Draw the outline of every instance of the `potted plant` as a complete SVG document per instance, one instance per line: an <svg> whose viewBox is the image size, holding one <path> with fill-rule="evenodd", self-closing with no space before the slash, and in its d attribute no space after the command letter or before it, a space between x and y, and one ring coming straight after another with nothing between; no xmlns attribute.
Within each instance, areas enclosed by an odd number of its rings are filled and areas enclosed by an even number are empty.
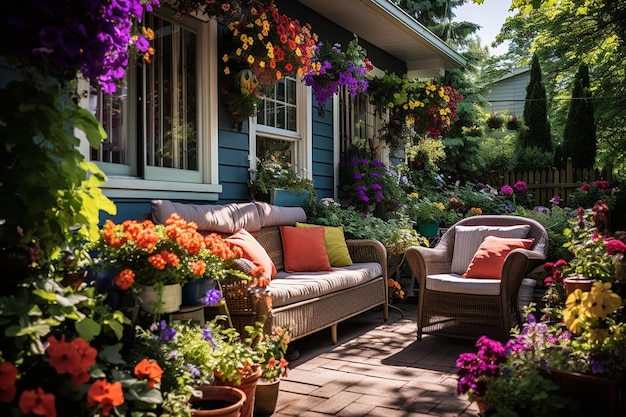
<svg viewBox="0 0 626 417"><path fill-rule="evenodd" d="M433 202L427 198L421 198L421 200L416 192L409 195L409 201L407 205L406 210L409 219L417 222L420 233L421 234L426 237L432 237L436 235L440 223L445 214L445 204L438 202Z"/></svg>
<svg viewBox="0 0 626 417"><path fill-rule="evenodd" d="M256 199L264 200L277 205L300 205L304 204L314 197L314 189L312 180L296 173L290 163L282 163L274 156L270 156L266 159L258 159L256 171L251 172L251 179L249 185L252 194Z"/></svg>
<svg viewBox="0 0 626 417"><path fill-rule="evenodd" d="M101 233L101 239L94 245L94 249L99 251L98 257L100 266L104 269L114 269L118 271L114 279L116 287L125 290L137 285L142 306L149 312L157 315L178 310L182 301L182 293L181 284L205 278L221 279L228 274L242 276L242 272L230 268L232 261L242 254L241 249L225 241L221 236L214 234L204 236L197 231L197 225L186 221L176 214L172 214L164 224L155 224L149 220L139 222L131 219L118 225L107 219ZM173 295L165 297L165 291L173 291Z"/></svg>
<svg viewBox="0 0 626 417"><path fill-rule="evenodd" d="M232 35L232 50L221 58L228 65L224 70L227 75L231 70L230 65L249 67L255 74L260 84L268 86L274 84L286 75L293 76L302 75L310 69L313 48L318 36L312 32L309 24L301 25L299 21L280 13L274 3L252 2L251 7L243 9L241 14L227 24L228 28Z"/></svg>
<svg viewBox="0 0 626 417"><path fill-rule="evenodd" d="M257 384L255 397L254 410L254 416L268 416L274 414L279 392L279 385L282 378L287 376L288 370L288 361L284 358L291 338L289 330L281 327L275 327L270 334L265 334L263 330L263 323L257 322L255 326L245 326L250 336L246 340L253 348L258 353L262 372L261 377Z"/></svg>
<svg viewBox="0 0 626 417"><path fill-rule="evenodd" d="M349 94L353 97L358 93L367 90L368 82L365 75L374 68L367 57L365 49L358 44L357 36L349 43L344 53L341 49L341 45L337 43L332 45L320 42L314 47L314 54L311 60L311 70L304 75L303 80L307 86L311 86L317 103L322 107L332 95L338 92L341 86L347 86Z"/></svg>

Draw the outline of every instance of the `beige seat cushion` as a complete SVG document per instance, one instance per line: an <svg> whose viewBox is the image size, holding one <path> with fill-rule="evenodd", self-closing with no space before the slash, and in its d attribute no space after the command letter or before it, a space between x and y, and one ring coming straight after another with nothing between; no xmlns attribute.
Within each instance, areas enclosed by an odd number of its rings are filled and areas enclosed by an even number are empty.
<svg viewBox="0 0 626 417"><path fill-rule="evenodd" d="M288 273L281 271L273 278L268 288L274 308L307 300L352 287L368 282L382 275L382 269L379 263L355 263L349 266L332 268L332 271L316 272L300 272Z"/></svg>
<svg viewBox="0 0 626 417"><path fill-rule="evenodd" d="M455 274L461 274L465 273L476 252L486 236L495 236L505 238L526 238L530 229L530 225L500 226L460 226L455 226L453 256L451 266L451 272Z"/></svg>
<svg viewBox="0 0 626 417"><path fill-rule="evenodd" d="M430 290L453 293L480 295L500 295L501 280L497 279L489 279L465 278L457 274L435 274L426 276L426 288Z"/></svg>

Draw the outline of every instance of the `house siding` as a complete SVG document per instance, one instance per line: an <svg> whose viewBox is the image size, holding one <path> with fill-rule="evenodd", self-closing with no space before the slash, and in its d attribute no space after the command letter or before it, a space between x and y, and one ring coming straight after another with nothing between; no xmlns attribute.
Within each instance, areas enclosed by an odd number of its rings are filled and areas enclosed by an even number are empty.
<svg viewBox="0 0 626 417"><path fill-rule="evenodd" d="M523 114L527 87L530 79L530 72L526 71L508 78L502 79L492 84L487 96L487 100L491 106L487 109L493 113L499 113L507 111L512 115L519 116Z"/></svg>
<svg viewBox="0 0 626 417"><path fill-rule="evenodd" d="M211 91L219 93L218 162L219 183L222 187L222 191L215 202L198 199L178 199L174 201L202 204L220 204L250 200L250 193L247 185L249 177L249 154L248 123L243 123L240 131L238 126L233 126L225 109L219 86L211 86ZM335 184L333 107L330 99L325 106L325 112L320 113L318 104L313 99L312 130L312 174L317 198L333 197ZM328 19L293 0L278 0L276 4L281 12L299 20L302 24L309 23L322 41L340 43L344 48L354 37L353 33L338 26ZM135 198L115 198L118 212L115 216L103 216L102 221L107 217L117 221L139 218L150 211L150 199ZM359 39L359 43L367 50L368 57L382 69L400 73L406 73L406 63L367 42L363 39ZM218 24L218 57L219 61L218 84L224 81L222 56L226 50L225 45L229 37L229 32L224 25Z"/></svg>

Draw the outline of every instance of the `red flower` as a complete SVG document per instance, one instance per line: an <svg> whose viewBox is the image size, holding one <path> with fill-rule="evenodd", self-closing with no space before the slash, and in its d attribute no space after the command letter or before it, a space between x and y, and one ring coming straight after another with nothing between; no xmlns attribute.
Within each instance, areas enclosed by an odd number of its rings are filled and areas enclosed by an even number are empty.
<svg viewBox="0 0 626 417"><path fill-rule="evenodd" d="M163 373L162 369L156 361L145 358L137 364L134 369L135 377L136 375L139 380L148 379L148 387L153 388L155 383L160 381Z"/></svg>
<svg viewBox="0 0 626 417"><path fill-rule="evenodd" d="M80 353L69 343L65 343L65 335L62 335L60 341L53 336L49 336L48 340L49 345L46 351L49 357L49 363L59 374L63 374L67 373L72 374L76 374L81 373L81 366L80 368L81 358Z"/></svg>
<svg viewBox="0 0 626 417"><path fill-rule="evenodd" d="M8 362L0 362L0 402L4 402L7 403L13 401L16 393L16 388L15 384L17 377L18 372L16 367L12 363Z"/></svg>
<svg viewBox="0 0 626 417"><path fill-rule="evenodd" d="M84 339L79 337L75 339L71 342L72 347L77 351L80 357L80 371L72 375L77 375L82 373L86 373L96 362L98 351L94 348Z"/></svg>
<svg viewBox="0 0 626 417"><path fill-rule="evenodd" d="M605 240L605 244L607 251L608 255L612 256L618 253L622 253L626 252L626 243L618 239L613 238L609 238Z"/></svg>
<svg viewBox="0 0 626 417"><path fill-rule="evenodd" d="M54 394L47 393L41 388L39 387L35 390L27 390L22 393L19 400L19 408L23 415L27 415L34 414L32 415L47 417L56 417L55 398Z"/></svg>
<svg viewBox="0 0 626 417"><path fill-rule="evenodd" d="M126 268L116 275L114 282L117 287L123 290L130 288L134 283L134 279L135 273L130 269Z"/></svg>
<svg viewBox="0 0 626 417"><path fill-rule="evenodd" d="M122 405L124 402L124 397L121 383L119 382L110 383L104 379L99 379L91 385L87 393L87 399L89 406L100 404L103 416L108 416L113 408Z"/></svg>

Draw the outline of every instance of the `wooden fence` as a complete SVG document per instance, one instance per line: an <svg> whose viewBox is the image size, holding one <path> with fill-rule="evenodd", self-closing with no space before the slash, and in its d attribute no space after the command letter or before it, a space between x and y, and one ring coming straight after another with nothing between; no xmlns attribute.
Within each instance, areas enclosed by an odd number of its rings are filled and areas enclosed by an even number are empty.
<svg viewBox="0 0 626 417"><path fill-rule="evenodd" d="M524 181L527 185L529 190L533 193L535 205L551 206L549 200L556 196L560 196L563 201L567 202L571 194L579 188L585 182L593 182L597 180L605 180L612 181L612 177L611 172L600 171L592 169L573 169L571 161L568 161L565 169L558 170L556 169L540 171L533 171L517 172L509 171L498 174L497 173L482 177L480 181L499 189L503 185L507 184L512 186L518 181Z"/></svg>

